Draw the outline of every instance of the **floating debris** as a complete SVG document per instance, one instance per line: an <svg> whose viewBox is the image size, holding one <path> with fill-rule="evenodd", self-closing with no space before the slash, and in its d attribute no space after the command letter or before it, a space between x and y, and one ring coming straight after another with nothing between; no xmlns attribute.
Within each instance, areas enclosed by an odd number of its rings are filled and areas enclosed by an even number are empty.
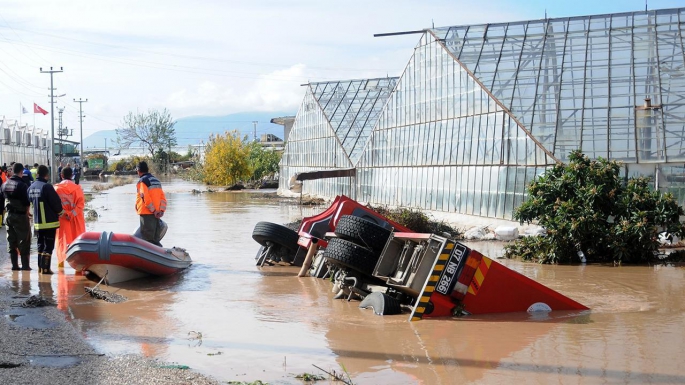
<svg viewBox="0 0 685 385"><path fill-rule="evenodd" d="M30 308L50 306L56 306L56 304L53 300L41 297L42 296L33 295L20 304L14 304L11 306L19 307Z"/></svg>
<svg viewBox="0 0 685 385"><path fill-rule="evenodd" d="M86 209L85 214L85 220L91 222L89 221L93 221L98 220L99 216L99 215L96 210L90 209Z"/></svg>
<svg viewBox="0 0 685 385"><path fill-rule="evenodd" d="M111 293L107 291L99 289L95 287L91 288L92 287L84 287L84 289L91 297L113 303L119 303L123 302L127 300L127 298L119 294L115 293Z"/></svg>

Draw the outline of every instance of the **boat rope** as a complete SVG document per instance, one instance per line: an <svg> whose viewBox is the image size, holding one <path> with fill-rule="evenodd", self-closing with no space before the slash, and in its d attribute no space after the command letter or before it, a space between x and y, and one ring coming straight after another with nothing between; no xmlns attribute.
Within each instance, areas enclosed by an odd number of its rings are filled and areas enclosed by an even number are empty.
<svg viewBox="0 0 685 385"><path fill-rule="evenodd" d="M108 271L106 270L105 274L101 279L92 289L88 287L84 287L84 288L86 291L86 293L85 293L77 298L76 298L77 300L82 298L86 295L91 293L86 289L88 289L95 290L106 278Z"/></svg>
<svg viewBox="0 0 685 385"><path fill-rule="evenodd" d="M78 297L81 298L87 294L94 298L103 300L107 302L115 303L119 303L123 302L127 300L127 298L119 294L115 293L111 293L108 291L98 289L98 286L107 278L108 270L102 278L94 287L84 287L85 292L82 296Z"/></svg>

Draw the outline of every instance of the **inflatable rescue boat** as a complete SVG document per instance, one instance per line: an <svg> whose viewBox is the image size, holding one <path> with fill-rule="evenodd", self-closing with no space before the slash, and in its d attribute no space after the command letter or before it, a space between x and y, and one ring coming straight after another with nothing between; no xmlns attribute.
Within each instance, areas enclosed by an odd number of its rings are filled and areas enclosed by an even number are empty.
<svg viewBox="0 0 685 385"><path fill-rule="evenodd" d="M164 248L148 242L133 235L108 232L85 232L74 240L69 246L66 253L66 262L78 272L90 272L105 280L108 284L121 282L139 278L149 275L161 276L175 274L189 267L192 261L185 249L179 248Z"/></svg>

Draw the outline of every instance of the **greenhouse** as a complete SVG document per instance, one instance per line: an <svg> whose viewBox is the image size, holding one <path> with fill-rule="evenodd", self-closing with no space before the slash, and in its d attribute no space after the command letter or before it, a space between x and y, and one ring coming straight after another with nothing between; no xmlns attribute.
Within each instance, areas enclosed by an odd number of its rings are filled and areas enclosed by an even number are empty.
<svg viewBox="0 0 685 385"><path fill-rule="evenodd" d="M21 162L32 165L34 163L46 164L49 157L49 150L50 140L47 132L25 123L24 124L12 119L7 119L3 116L0 116L0 130L3 134L0 138L0 165L9 164L14 161Z"/></svg>
<svg viewBox="0 0 685 385"><path fill-rule="evenodd" d="M685 52L682 48L685 8L538 20L520 22L437 28L424 30L412 56L384 105L370 133L358 137L348 164L331 167L354 167L355 176L345 183L335 179L316 181L304 186L303 193L330 197L343 193L366 202L496 218L512 219L514 210L524 201L526 184L554 163L566 161L570 152L578 148L593 159L600 157L623 161L625 176L650 176L655 188L675 193L682 205L685 198ZM298 165L301 169L327 169L332 163L306 163L317 151L303 142L301 147L287 147L282 164L282 179L292 175L292 159L300 157ZM300 136L301 119L310 120L302 107L298 113L292 135ZM351 154L347 146L340 146L344 154ZM303 107L311 96L308 91Z"/></svg>
<svg viewBox="0 0 685 385"><path fill-rule="evenodd" d="M397 81L397 78L369 79L313 83L307 84L306 93L287 141L281 162L279 186L287 188L292 175L315 170L353 169L357 162L382 109ZM305 187L307 194L322 196L334 196L340 194L354 196L355 184L354 177L324 179L310 182Z"/></svg>

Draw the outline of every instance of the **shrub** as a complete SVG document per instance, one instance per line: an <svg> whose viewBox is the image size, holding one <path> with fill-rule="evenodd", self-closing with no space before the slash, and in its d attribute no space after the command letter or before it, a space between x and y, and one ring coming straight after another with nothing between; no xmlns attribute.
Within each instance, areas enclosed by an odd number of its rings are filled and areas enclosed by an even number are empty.
<svg viewBox="0 0 685 385"><path fill-rule="evenodd" d="M241 180L249 178L252 173L248 160L249 152L249 143L246 136L242 139L238 130L234 130L223 135L211 136L206 148L204 164L202 165L204 182L211 185L225 186L234 184Z"/></svg>
<svg viewBox="0 0 685 385"><path fill-rule="evenodd" d="M121 159L108 165L108 171L112 171L112 172L116 171L120 172L125 171L131 171L135 170L137 166L140 161L145 161L151 164L150 159L146 157L134 156L129 156L129 157Z"/></svg>
<svg viewBox="0 0 685 385"><path fill-rule="evenodd" d="M589 262L635 263L653 260L658 247L658 233L665 230L679 236L685 232L685 226L678 220L683 211L671 194L661 194L650 189L648 180L644 178L631 178L625 185L619 175L621 167L619 162L602 159L592 161L578 150L570 153L569 164L557 165L532 182L528 188L528 198L515 212L514 217L522 223L536 221L547 230L547 236L520 239L505 247L505 256L532 260L542 263L568 263L578 260L578 252L583 252Z"/></svg>

